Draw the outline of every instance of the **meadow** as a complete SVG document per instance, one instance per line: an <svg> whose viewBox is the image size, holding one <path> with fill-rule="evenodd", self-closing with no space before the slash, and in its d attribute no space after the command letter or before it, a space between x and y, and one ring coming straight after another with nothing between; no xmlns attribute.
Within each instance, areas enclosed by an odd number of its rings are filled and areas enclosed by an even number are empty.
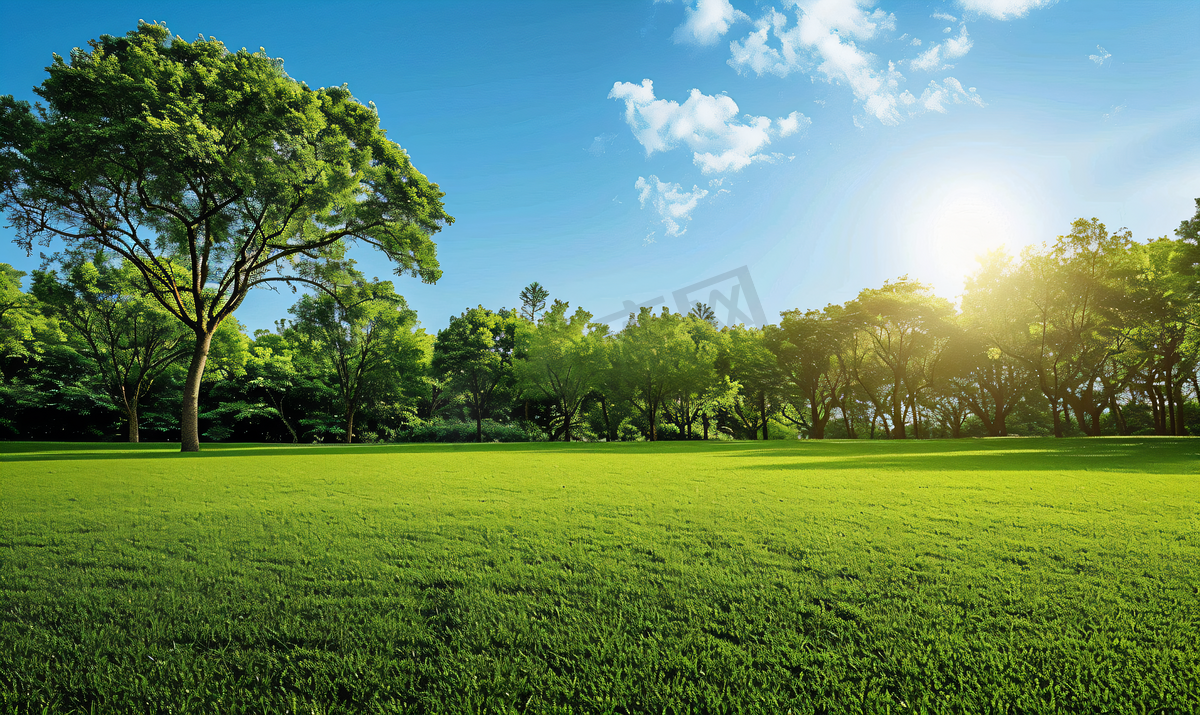
<svg viewBox="0 0 1200 715"><path fill-rule="evenodd" d="M439 713L1200 712L1200 440L1155 438L916 441L329 446L206 445L200 454L179 454L177 445L0 443L0 712L299 713L404 712Z"/></svg>

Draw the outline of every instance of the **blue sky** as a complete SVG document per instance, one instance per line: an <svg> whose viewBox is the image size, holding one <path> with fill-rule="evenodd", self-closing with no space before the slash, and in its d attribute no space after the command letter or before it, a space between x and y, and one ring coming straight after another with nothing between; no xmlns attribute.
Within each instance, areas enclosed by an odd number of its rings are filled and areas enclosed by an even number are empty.
<svg viewBox="0 0 1200 715"><path fill-rule="evenodd" d="M520 289L536 279L557 296L601 316L656 297L716 275L747 265L769 321L785 309L818 308L907 273L953 299L979 251L1051 241L1080 216L1131 229L1140 241L1172 233L1200 195L1200 68L1193 41L1200 14L1196 0L1133 3L1102 0L954 0L927 2L831 0L659 2L622 3L356 2L54 2L0 5L0 92L31 100L50 58L101 34L123 34L141 19L165 22L179 36L212 35L234 48L265 48L294 77L316 87L346 83L361 101L375 101L390 137L407 149L417 167L442 187L456 223L437 236L444 277L435 286L396 280L428 330L436 330L468 306L514 307ZM295 296L261 292L237 314L251 328L268 327L285 313ZM28 271L39 263L11 245L12 231L0 227L0 259ZM390 274L373 253L355 253L369 276Z"/></svg>

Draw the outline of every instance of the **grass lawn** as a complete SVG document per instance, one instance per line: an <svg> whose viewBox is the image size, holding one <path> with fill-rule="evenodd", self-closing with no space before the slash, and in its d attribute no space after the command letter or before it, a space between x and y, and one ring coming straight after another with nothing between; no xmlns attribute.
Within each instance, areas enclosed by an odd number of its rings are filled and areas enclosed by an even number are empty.
<svg viewBox="0 0 1200 715"><path fill-rule="evenodd" d="M208 445L200 455L179 455L176 445L89 445L0 443L0 712L579 712L1198 712L1200 697L1200 439L1124 438L1077 440L1002 439L964 441L335 446Z"/></svg>

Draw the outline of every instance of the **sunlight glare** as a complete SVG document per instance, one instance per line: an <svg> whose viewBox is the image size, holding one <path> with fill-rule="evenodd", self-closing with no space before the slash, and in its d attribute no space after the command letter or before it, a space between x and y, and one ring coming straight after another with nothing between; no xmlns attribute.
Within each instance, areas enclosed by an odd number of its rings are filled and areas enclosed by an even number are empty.
<svg viewBox="0 0 1200 715"><path fill-rule="evenodd" d="M1017 252L1029 239L1027 227L1028 219L1021 200L1004 186L986 176L968 175L949 180L927 192L914 210L912 229L908 248L914 271L913 277L932 284L936 292L946 297L955 298L961 294L965 279L979 268L978 257L1003 246L1011 253Z"/></svg>

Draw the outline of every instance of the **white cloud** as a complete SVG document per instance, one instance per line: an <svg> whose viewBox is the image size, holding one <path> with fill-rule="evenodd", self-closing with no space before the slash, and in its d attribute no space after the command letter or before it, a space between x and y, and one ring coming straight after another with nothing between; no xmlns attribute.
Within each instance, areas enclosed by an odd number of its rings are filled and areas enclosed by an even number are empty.
<svg viewBox="0 0 1200 715"><path fill-rule="evenodd" d="M771 143L771 139L789 136L811 124L811 120L798 112L773 121L766 117L746 115L739 121L737 104L727 95L706 96L697 89L691 90L689 98L681 105L674 101L655 98L652 81L645 78L640 85L616 81L608 97L626 102L625 118L635 136L645 149L647 156L659 151L668 151L684 144L692 150L694 163L706 174L740 170L757 159L761 150Z"/></svg>
<svg viewBox="0 0 1200 715"><path fill-rule="evenodd" d="M897 124L901 118L897 108L900 82L903 78L891 62L886 70L875 69L875 56L858 47L857 43L873 39L880 31L895 29L895 16L878 9L870 11L869 0L796 0L797 23L788 28L788 16L770 9L756 22L755 30L740 42L732 41L730 65L740 73L774 74L783 77L794 71L805 71L834 84L847 84L868 114L886 124ZM779 41L779 50L768 44L769 34Z"/></svg>
<svg viewBox="0 0 1200 715"><path fill-rule="evenodd" d="M940 55L941 49L940 45L935 44L910 62L910 67L915 70L922 71L929 71L941 68L942 63Z"/></svg>
<svg viewBox="0 0 1200 715"><path fill-rule="evenodd" d="M895 16L880 9L872 9L873 0L784 0L785 5L795 10L795 23L791 24L790 17L769 7L755 23L754 29L741 40L731 42L729 65L740 73L773 74L784 78L793 72L806 72L813 78L848 87L866 115L886 125L897 125L905 116L930 110L943 111L946 104L968 102L983 104L977 94L943 89L941 94L928 88L919 99L901 87L904 77L897 69L895 62L883 63L861 46L895 28ZM946 68L945 62L965 55L973 46L964 24L958 36L934 44L910 62L913 69L926 71ZM921 40L913 38L912 46L921 46ZM946 15L943 19L955 20L954 16Z"/></svg>
<svg viewBox="0 0 1200 715"><path fill-rule="evenodd" d="M943 68L944 61L956 59L965 55L971 48L973 44L968 34L965 24L960 28L960 33L957 37L952 38L941 44L935 44L910 62L910 67L915 70L922 71L930 71Z"/></svg>
<svg viewBox="0 0 1200 715"><path fill-rule="evenodd" d="M1031 10L1053 5L1057 0L958 0L958 4L967 11L989 16L995 19L1006 20L1024 16Z"/></svg>
<svg viewBox="0 0 1200 715"><path fill-rule="evenodd" d="M943 56L947 59L956 59L965 55L972 48L973 44L969 37L965 24L961 26L959 37L948 39L943 46Z"/></svg>
<svg viewBox="0 0 1200 715"><path fill-rule="evenodd" d="M673 38L675 42L702 45L712 45L728 32L732 24L750 19L746 14L733 8L728 0L696 0L685 8L685 21L674 31Z"/></svg>
<svg viewBox="0 0 1200 715"><path fill-rule="evenodd" d="M680 224L691 220L691 214L701 200L707 196L709 192L694 185L691 192L684 192L681 185L661 181L653 174L647 179L640 176L634 186L639 192L639 200L644 210L648 199L658 213L665 228L665 235L676 237L683 235L687 229Z"/></svg>
<svg viewBox="0 0 1200 715"><path fill-rule="evenodd" d="M946 20L952 22L958 22L956 17L940 11L932 14L931 16L932 18Z"/></svg>
<svg viewBox="0 0 1200 715"><path fill-rule="evenodd" d="M1103 65L1105 61L1109 59L1112 55L1105 50L1101 45L1097 45L1098 54L1093 54L1087 57L1098 66Z"/></svg>
<svg viewBox="0 0 1200 715"><path fill-rule="evenodd" d="M778 133L778 137L787 137L812 124L810 119L794 111L786 117L777 119Z"/></svg>
<svg viewBox="0 0 1200 715"><path fill-rule="evenodd" d="M945 113L945 105L970 103L982 107L984 103L977 93L974 87L964 89L959 81L951 77L946 77L941 84L935 81L931 81L920 97L913 102L923 110Z"/></svg>
<svg viewBox="0 0 1200 715"><path fill-rule="evenodd" d="M614 134L602 134L602 135L594 137L593 141L585 150L595 156L599 156L605 153L608 147L617 136Z"/></svg>

